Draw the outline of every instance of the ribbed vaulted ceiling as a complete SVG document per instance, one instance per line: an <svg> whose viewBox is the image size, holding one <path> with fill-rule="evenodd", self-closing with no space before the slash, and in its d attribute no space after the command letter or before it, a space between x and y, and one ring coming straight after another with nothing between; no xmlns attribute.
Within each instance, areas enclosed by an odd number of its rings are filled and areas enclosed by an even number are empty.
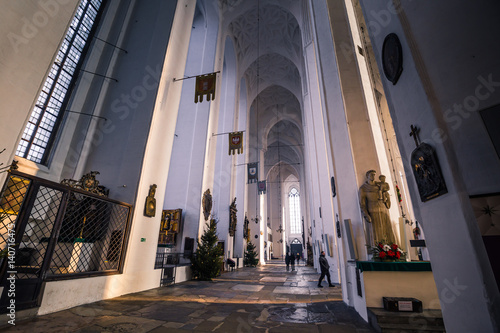
<svg viewBox="0 0 500 333"><path fill-rule="evenodd" d="M221 19L228 35L233 40L240 76L245 79L250 110L249 118L250 123L249 130L250 149L256 150L249 155L258 158L260 149L264 151L264 164L268 181L277 180L278 174L281 180L293 175L299 179L303 164L303 136L302 111L303 107L302 74L303 62L301 28L296 16L301 7L301 1L254 1L222 0L220 4Z"/></svg>

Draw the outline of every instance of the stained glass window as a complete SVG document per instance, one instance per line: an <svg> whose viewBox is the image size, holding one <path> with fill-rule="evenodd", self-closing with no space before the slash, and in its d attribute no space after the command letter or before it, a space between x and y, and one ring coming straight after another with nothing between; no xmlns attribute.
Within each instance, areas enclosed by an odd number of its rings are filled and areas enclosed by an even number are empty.
<svg viewBox="0 0 500 333"><path fill-rule="evenodd" d="M300 204L300 198L298 190L296 188L292 188L289 193L289 198L290 220L290 234L298 234L302 233L301 219Z"/></svg>

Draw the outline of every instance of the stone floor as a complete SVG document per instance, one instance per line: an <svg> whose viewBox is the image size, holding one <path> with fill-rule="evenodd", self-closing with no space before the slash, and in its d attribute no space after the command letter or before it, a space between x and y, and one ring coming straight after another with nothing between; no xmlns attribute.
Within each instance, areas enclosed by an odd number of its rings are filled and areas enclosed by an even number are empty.
<svg viewBox="0 0 500 333"><path fill-rule="evenodd" d="M85 305L23 321L17 321L15 326L0 328L3 332L79 332L83 333L101 332L229 332L374 332L372 328L351 308L342 301L340 285L330 289L324 281L324 288L317 288L317 280L319 276L313 268L304 266L296 266L296 271L286 272L283 262L274 262L254 268L241 268L232 272L226 272L212 282L188 281L171 286L158 288Z"/></svg>

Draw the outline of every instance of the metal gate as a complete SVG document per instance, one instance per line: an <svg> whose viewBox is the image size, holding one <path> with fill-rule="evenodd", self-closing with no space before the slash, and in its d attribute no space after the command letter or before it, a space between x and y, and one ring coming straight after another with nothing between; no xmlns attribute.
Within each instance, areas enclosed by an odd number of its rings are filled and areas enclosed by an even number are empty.
<svg viewBox="0 0 500 333"><path fill-rule="evenodd" d="M40 305L45 281L63 278L74 278L92 275L116 273L120 271L124 255L124 248L131 210L131 206L58 184L20 173L10 173L0 197L0 248L5 256L1 259L0 284L3 288L0 300L0 311L8 311L7 307L14 304L16 311Z"/></svg>

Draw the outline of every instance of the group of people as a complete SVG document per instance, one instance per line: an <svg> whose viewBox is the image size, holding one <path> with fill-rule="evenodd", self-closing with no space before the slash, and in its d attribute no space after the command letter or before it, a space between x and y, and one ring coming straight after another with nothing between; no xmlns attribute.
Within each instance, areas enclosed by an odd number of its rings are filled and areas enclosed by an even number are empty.
<svg viewBox="0 0 500 333"><path fill-rule="evenodd" d="M321 283L326 276L330 288L336 286L332 284L329 269L329 265L328 261L325 257L325 252L322 250L319 258L319 262L321 273L317 286L321 289L323 287ZM295 272L295 260L297 260L297 265L299 265L300 260L301 256L298 252L297 255L290 254L288 251L285 257L286 270L289 271L289 267L291 264L291 270Z"/></svg>
<svg viewBox="0 0 500 333"><path fill-rule="evenodd" d="M300 253L298 253L295 255L294 255L289 252L288 251L285 257L286 269L288 271L289 271L289 267L291 264L292 271L295 271L295 260L297 260L297 265L301 264L300 263L300 257L301 259Z"/></svg>

